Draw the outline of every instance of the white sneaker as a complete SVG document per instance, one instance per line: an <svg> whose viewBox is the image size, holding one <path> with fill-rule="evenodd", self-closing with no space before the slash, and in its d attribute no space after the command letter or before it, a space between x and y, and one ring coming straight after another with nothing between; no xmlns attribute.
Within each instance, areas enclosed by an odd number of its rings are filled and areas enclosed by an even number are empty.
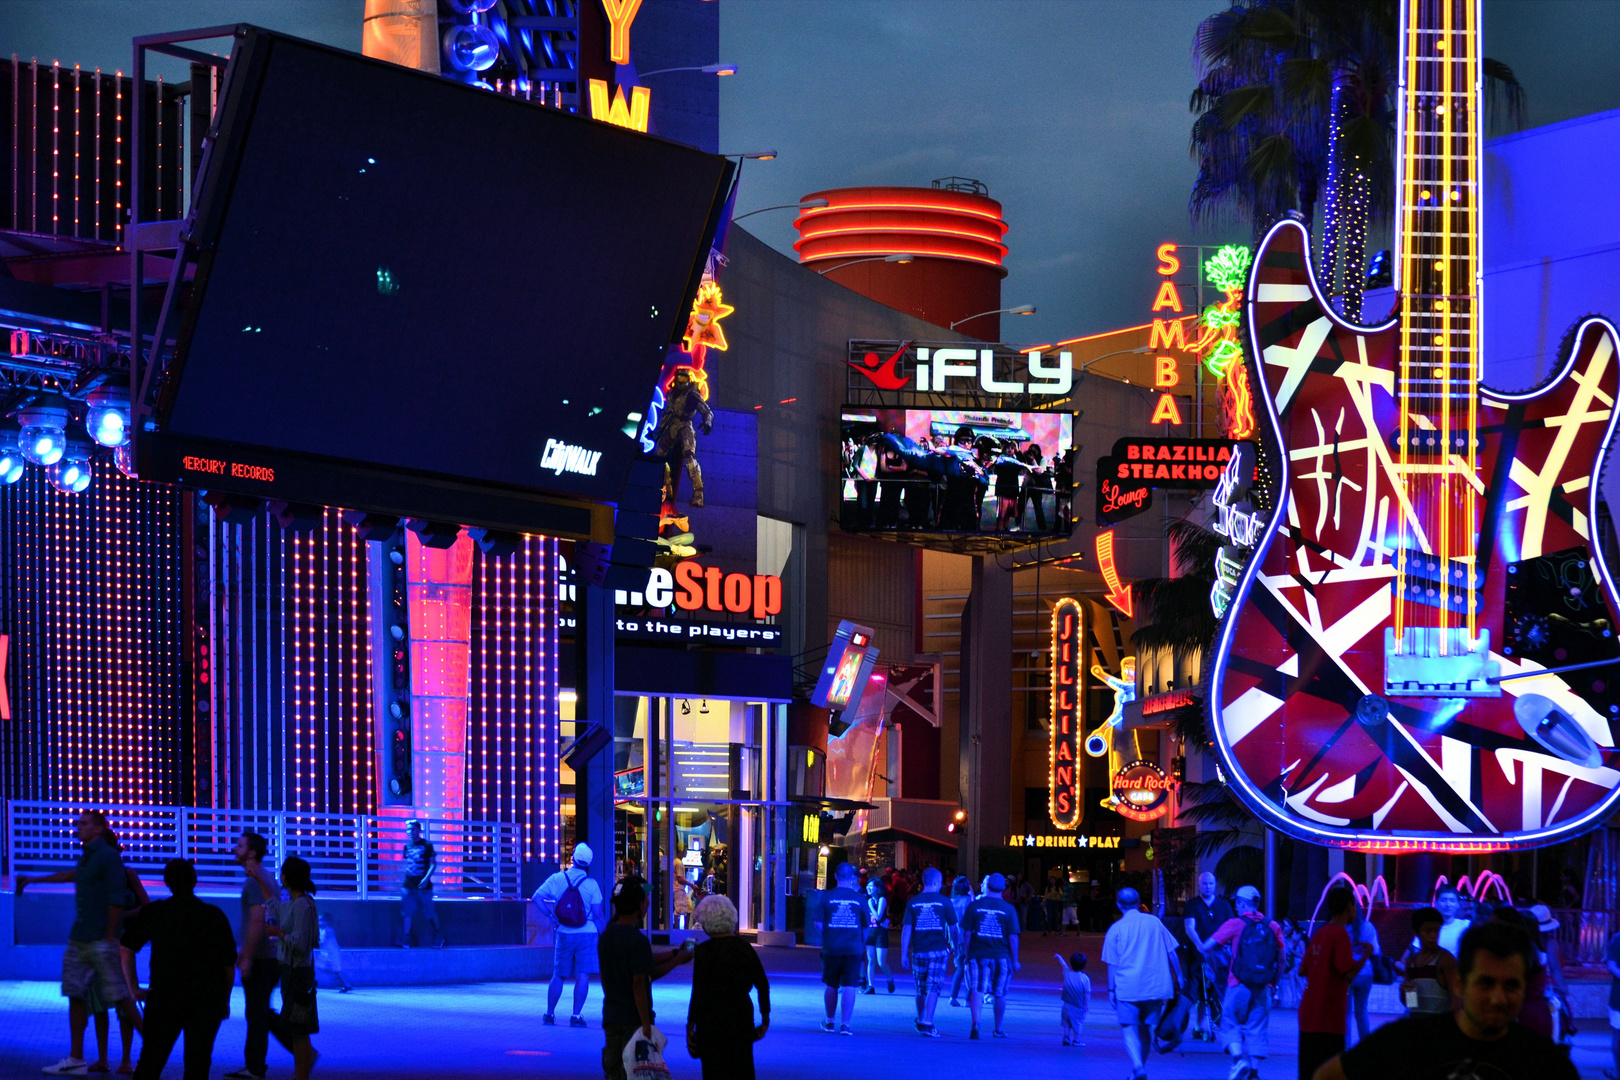
<svg viewBox="0 0 1620 1080"><path fill-rule="evenodd" d="M57 1075L87 1075L88 1062L82 1059L69 1056L61 1059L54 1064L46 1067L41 1071L46 1074Z"/></svg>

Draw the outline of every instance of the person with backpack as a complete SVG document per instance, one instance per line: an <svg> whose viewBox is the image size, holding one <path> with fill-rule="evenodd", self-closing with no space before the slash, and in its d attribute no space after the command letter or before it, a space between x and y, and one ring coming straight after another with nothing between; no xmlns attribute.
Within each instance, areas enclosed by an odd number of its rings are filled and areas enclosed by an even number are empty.
<svg viewBox="0 0 1620 1080"><path fill-rule="evenodd" d="M548 1006L542 1021L547 1025L555 1025L555 1010L562 996L565 979L574 978L573 1009L569 1026L576 1028L588 1027L582 1013L589 995L590 975L598 971L598 934L605 923L604 900L600 886L588 875L594 852L582 840L573 848L571 866L551 875L533 894L532 900L544 916L554 924L556 938L552 976L548 989Z"/></svg>
<svg viewBox="0 0 1620 1080"><path fill-rule="evenodd" d="M1217 928L1202 948L1206 954L1232 944L1218 1037L1232 1059L1228 1080L1253 1080L1259 1076L1257 1061L1267 1057L1269 1048L1269 1020L1274 988L1282 971L1285 945L1281 927L1260 912L1261 894L1255 886L1243 885L1235 894L1236 915Z"/></svg>

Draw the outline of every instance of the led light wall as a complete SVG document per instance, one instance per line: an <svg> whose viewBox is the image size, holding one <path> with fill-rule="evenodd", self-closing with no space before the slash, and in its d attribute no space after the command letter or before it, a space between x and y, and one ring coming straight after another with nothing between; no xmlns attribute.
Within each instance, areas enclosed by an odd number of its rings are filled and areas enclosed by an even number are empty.
<svg viewBox="0 0 1620 1080"><path fill-rule="evenodd" d="M0 488L0 633L10 634L5 676L12 718L0 722L0 797L106 803L186 803L192 798L189 764L189 684L183 635L180 493L127 479L106 463L96 463L94 483L84 494L63 495L46 484L41 470L29 469L18 482Z"/></svg>
<svg viewBox="0 0 1620 1080"><path fill-rule="evenodd" d="M325 511L313 532L286 531L262 513L243 525L228 524L199 502L198 533L207 535L208 574L200 576L209 592L210 693L214 805L241 808L370 814L375 808L371 675L364 545L334 509Z"/></svg>

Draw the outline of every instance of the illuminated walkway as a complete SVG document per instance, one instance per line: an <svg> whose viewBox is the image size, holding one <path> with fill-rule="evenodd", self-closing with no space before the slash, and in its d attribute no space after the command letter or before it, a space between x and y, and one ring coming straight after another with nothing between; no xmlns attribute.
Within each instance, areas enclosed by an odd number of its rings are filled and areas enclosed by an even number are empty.
<svg viewBox="0 0 1620 1080"><path fill-rule="evenodd" d="M772 972L773 1030L755 1050L761 1080L820 1080L883 1062L886 1075L904 1060L903 1075L920 1079L983 1075L982 1069L1013 1068L1025 1076L1079 1075L1110 1080L1129 1075L1118 1033L1103 996L1095 1002L1084 1049L1063 1048L1059 1043L1056 968L1047 949L1015 979L1007 1017L1008 1040L968 1041L968 1010L941 1005L942 1039L926 1040L912 1031L909 976L901 975L897 995L862 996L857 1007L854 1039L820 1033L821 988L810 968L814 952L765 950ZM314 1041L323 1054L315 1076L352 1078L549 1077L589 1080L600 1076L600 992L593 986L588 1031L541 1025L546 987L534 983L424 988L361 988L348 995L321 992L322 1033ZM66 1008L53 983L0 983L0 1077L33 1077L65 1052ZM1188 1043L1185 1052L1149 1060L1153 1080L1218 1080L1226 1075L1226 1058L1205 1043ZM1261 1068L1262 1080L1293 1080L1296 1016L1281 1010L1273 1016L1273 1055ZM1598 1080L1609 1066L1607 1033L1599 1021L1584 1021L1574 1057L1583 1077ZM689 986L685 968L655 985L655 1006L668 1021L666 1034L681 1034ZM241 989L216 1047L214 1077L241 1065ZM699 1069L680 1045L670 1060L676 1079L698 1077ZM272 1043L271 1080L290 1080L292 1058ZM177 1052L165 1075L181 1075Z"/></svg>

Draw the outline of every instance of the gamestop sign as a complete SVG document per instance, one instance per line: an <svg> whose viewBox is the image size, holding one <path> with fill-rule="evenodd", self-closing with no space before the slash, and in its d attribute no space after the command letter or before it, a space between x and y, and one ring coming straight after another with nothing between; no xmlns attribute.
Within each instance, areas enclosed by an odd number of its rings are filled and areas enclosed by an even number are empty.
<svg viewBox="0 0 1620 1080"><path fill-rule="evenodd" d="M782 584L779 576L735 573L728 574L717 567L705 567L691 560L676 564L673 571L657 567L651 571L646 594L647 603L654 607L668 607L671 602L683 611L743 614L750 614L756 620L779 614L782 607Z"/></svg>

